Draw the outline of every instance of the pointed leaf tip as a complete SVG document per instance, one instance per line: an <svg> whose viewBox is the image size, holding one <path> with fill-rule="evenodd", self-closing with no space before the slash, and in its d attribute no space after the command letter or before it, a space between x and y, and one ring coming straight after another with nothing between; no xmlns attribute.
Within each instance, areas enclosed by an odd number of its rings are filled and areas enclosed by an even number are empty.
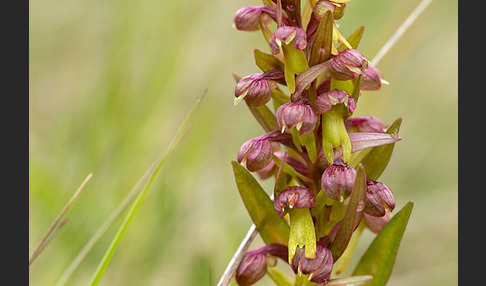
<svg viewBox="0 0 486 286"><path fill-rule="evenodd" d="M392 271L400 243L407 225L414 205L413 201L409 201L399 212L395 214L392 218L377 236L370 245L368 249L362 257L355 269L352 275L371 275L374 277L368 285L371 286L377 286L386 285Z"/></svg>
<svg viewBox="0 0 486 286"><path fill-rule="evenodd" d="M351 141L352 148L352 152L356 152L362 150L373 147L381 146L397 142L403 139L398 136L388 134L384 133L360 132L354 133L349 133L349 137Z"/></svg>

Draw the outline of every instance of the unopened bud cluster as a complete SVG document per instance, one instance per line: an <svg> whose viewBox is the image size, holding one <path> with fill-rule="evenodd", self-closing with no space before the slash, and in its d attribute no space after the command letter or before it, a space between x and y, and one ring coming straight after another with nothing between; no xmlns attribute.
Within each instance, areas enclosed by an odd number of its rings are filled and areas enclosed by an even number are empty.
<svg viewBox="0 0 486 286"><path fill-rule="evenodd" d="M384 82L382 75L357 48L359 41L345 39L334 22L344 16L347 1L309 1L291 0L263 0L262 6L246 6L237 11L234 20L235 28L241 31L261 31L268 45L267 53L255 49L255 60L261 71L238 78L235 89L235 104L243 100L247 106L261 116L258 120L265 130L261 136L250 139L242 144L237 155L237 161L262 179L276 178L279 168L288 178L288 186L274 196L274 208L278 215L290 222L303 221L315 226L315 241L289 241L289 245L307 245L291 249L286 245L270 245L248 252L239 266L235 277L239 285L252 285L264 276L267 268L266 257L270 255L278 256L287 262L296 275L308 275L308 280L315 283L325 283L329 280L335 262L329 248L334 238L332 230L339 222L317 219L318 210L326 209L328 213L346 207L355 185L358 164L352 160L356 152L366 148L356 146L378 146L397 142L397 137L374 144L376 134L385 135L386 127L375 115L352 117L362 90L379 90ZM395 209L395 201L391 189L383 183L375 180L366 180L366 197L363 210L363 222L371 231L378 233L389 220L390 214ZM281 168L281 163L292 170ZM268 117L262 116L262 109ZM273 118L268 118L269 111Z"/></svg>

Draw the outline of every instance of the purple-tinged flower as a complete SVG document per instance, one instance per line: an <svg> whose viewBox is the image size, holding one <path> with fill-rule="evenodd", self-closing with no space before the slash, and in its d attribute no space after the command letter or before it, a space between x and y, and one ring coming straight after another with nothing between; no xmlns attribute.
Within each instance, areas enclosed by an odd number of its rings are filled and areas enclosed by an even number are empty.
<svg viewBox="0 0 486 286"><path fill-rule="evenodd" d="M321 243L322 239L317 243L315 258L313 259L306 258L304 254L305 252L303 248L298 247L290 265L292 269L295 274L300 274L309 275L309 281L317 283L325 283L330 277L333 266L333 259L331 251Z"/></svg>
<svg viewBox="0 0 486 286"><path fill-rule="evenodd" d="M321 179L321 188L325 195L332 199L336 201L340 201L341 197L340 190L347 194L347 195L351 194L356 178L356 170L343 162L342 159L338 158L323 172Z"/></svg>
<svg viewBox="0 0 486 286"><path fill-rule="evenodd" d="M272 70L267 72L251 74L242 78L236 85L235 90L235 104L240 101L244 98L247 103L249 107L256 107L261 106L267 103L271 98L271 91L277 87L276 81L283 80L284 76L283 71L277 70Z"/></svg>
<svg viewBox="0 0 486 286"><path fill-rule="evenodd" d="M238 284L243 286L255 284L258 281L266 274L267 270L267 255L275 256L280 258L287 262L288 260L288 251L287 247L279 244L269 244L251 251L247 252L240 263L236 271L235 277Z"/></svg>
<svg viewBox="0 0 486 286"><path fill-rule="evenodd" d="M364 213L363 219L366 225L372 232L376 234L380 233L384 226L390 221L391 217L388 212L384 214L386 215L379 217L374 216Z"/></svg>
<svg viewBox="0 0 486 286"><path fill-rule="evenodd" d="M304 136L310 134L314 129L317 123L318 117L313 109L310 105L306 104L301 100L298 101L286 103L282 105L277 109L276 114L277 121L283 132L286 127L288 129L297 128L300 136Z"/></svg>
<svg viewBox="0 0 486 286"><path fill-rule="evenodd" d="M275 31L269 40L269 44L271 48L274 55L280 54L280 46L284 43L288 45L292 42L295 49L301 50L305 49L307 45L306 34L303 29L291 26L281 26Z"/></svg>
<svg viewBox="0 0 486 286"><path fill-rule="evenodd" d="M276 173L278 169L274 162L272 160L268 165L259 170L256 171L258 176L261 180L265 180L276 174Z"/></svg>
<svg viewBox="0 0 486 286"><path fill-rule="evenodd" d="M238 151L237 160L239 163L243 163L250 172L261 170L272 162L273 154L273 149L272 142L268 140L264 139L260 137L255 138L251 139L242 144Z"/></svg>
<svg viewBox="0 0 486 286"><path fill-rule="evenodd" d="M381 88L382 80L382 75L379 70L372 66L368 64L368 65L363 72L363 73L360 85L360 89L363 90L370 90L375 91L380 89Z"/></svg>
<svg viewBox="0 0 486 286"><path fill-rule="evenodd" d="M276 18L276 7L269 5L263 5L261 6L247 6L243 7L237 11L235 15L233 20L235 24L235 26L238 30L247 31L253 31L258 30L261 19L262 14L266 14L275 20Z"/></svg>
<svg viewBox="0 0 486 286"><path fill-rule="evenodd" d="M259 281L260 279L264 277L267 271L266 256L262 254L258 254L252 255L245 254L245 255L236 271L235 277L238 284L242 286L252 285Z"/></svg>
<svg viewBox="0 0 486 286"><path fill-rule="evenodd" d="M272 19L277 23L277 14L276 7L269 5L264 5L260 6L247 6L243 7L236 12L233 20L237 29L244 31L255 31L259 29L259 24L269 25ZM286 15L282 15L282 23L287 25L291 25L291 21Z"/></svg>
<svg viewBox="0 0 486 286"><path fill-rule="evenodd" d="M366 198L365 207L363 212L370 215L380 217L384 216L386 213L386 208L392 211L395 207L395 200L392 192L385 184L372 180L367 180Z"/></svg>
<svg viewBox="0 0 486 286"><path fill-rule="evenodd" d="M345 122L346 129L350 132L370 132L383 133L385 132L384 125L377 117L370 115L372 116L361 116L354 118L348 118Z"/></svg>
<svg viewBox="0 0 486 286"><path fill-rule="evenodd" d="M360 52L354 49L346 49L341 51L334 57L330 59L329 70L331 74L335 79L343 81L352 79L358 77L361 72L361 69L363 65L364 57Z"/></svg>
<svg viewBox="0 0 486 286"><path fill-rule="evenodd" d="M348 111L352 114L356 108L356 103L354 99L347 93L338 89L334 89L327 92L318 95L315 101L316 110L319 115L329 111L335 105L339 104L343 104L347 107Z"/></svg>
<svg viewBox="0 0 486 286"><path fill-rule="evenodd" d="M296 186L291 186L282 191L274 201L274 208L277 212L280 217L284 217L286 210L285 208L310 208L315 207L316 203L316 199L314 195L310 189L304 187Z"/></svg>

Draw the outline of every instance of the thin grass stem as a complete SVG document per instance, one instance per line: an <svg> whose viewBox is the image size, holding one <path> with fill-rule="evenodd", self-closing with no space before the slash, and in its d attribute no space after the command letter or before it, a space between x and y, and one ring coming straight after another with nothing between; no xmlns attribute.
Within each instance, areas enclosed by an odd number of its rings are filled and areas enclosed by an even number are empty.
<svg viewBox="0 0 486 286"><path fill-rule="evenodd" d="M155 169L151 173L147 183L138 195L114 238L97 268L88 285L97 285L101 279L118 246L135 214L137 212L148 192L151 188L160 171L167 159L169 155L180 141L183 135L189 121L196 108L201 100L206 94L207 90L205 90L201 97L195 103L177 132L175 137L172 140L166 152L158 158Z"/></svg>
<svg viewBox="0 0 486 286"><path fill-rule="evenodd" d="M59 222L70 207L78 197L84 188L87 183L91 178L93 174L91 172L85 179L59 214L37 246L30 256L29 259L29 266L47 245L52 239L48 238L58 232L54 232ZM64 225L63 223L61 227Z"/></svg>
<svg viewBox="0 0 486 286"><path fill-rule="evenodd" d="M95 245L102 236L121 214L134 199L139 192L141 187L147 182L149 176L153 171L155 167L155 162L144 174L130 191L125 198L111 214L102 226L101 225L98 229L88 242L78 254L65 271L56 284L58 286L65 285L72 275Z"/></svg>
<svg viewBox="0 0 486 286"><path fill-rule="evenodd" d="M377 66L382 59L396 43L406 31L415 21L422 13L433 0L422 0L411 13L395 32L382 47L379 51L371 61L374 66Z"/></svg>

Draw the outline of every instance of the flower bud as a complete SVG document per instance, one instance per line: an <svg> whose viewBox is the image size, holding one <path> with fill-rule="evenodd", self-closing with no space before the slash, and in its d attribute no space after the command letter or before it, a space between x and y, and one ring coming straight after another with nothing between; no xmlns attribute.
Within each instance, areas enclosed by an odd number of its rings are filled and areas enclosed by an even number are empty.
<svg viewBox="0 0 486 286"><path fill-rule="evenodd" d="M317 244L316 254L314 259L310 259L305 257L303 248L297 248L295 256L293 258L290 266L295 274L300 274L309 275L309 281L317 283L326 283L330 276L333 266L333 259L331 251L319 242Z"/></svg>
<svg viewBox="0 0 486 286"><path fill-rule="evenodd" d="M235 91L235 104L244 98L247 103L249 107L256 107L261 106L267 103L271 98L271 91L277 87L276 81L283 79L284 75L282 71L276 70L272 70L267 72L263 73L252 74L244 77L236 84Z"/></svg>
<svg viewBox="0 0 486 286"><path fill-rule="evenodd" d="M334 19L335 20L339 20L343 16L345 11L346 5L345 3L340 3L337 5L338 4L334 4L335 6L334 15L333 13Z"/></svg>
<svg viewBox="0 0 486 286"><path fill-rule="evenodd" d="M354 49L346 49L339 52L337 56L333 57L330 62L329 70L331 74L335 79L343 81L352 79L358 77L361 72L361 69L363 65L364 57L360 52Z"/></svg>
<svg viewBox="0 0 486 286"><path fill-rule="evenodd" d="M310 105L306 104L302 101L292 102L286 103L282 105L277 109L276 114L277 121L282 131L286 128L288 129L297 128L300 136L304 136L310 134L314 129L317 123L318 117L313 109Z"/></svg>
<svg viewBox="0 0 486 286"><path fill-rule="evenodd" d="M395 200L392 192L385 184L372 180L367 180L366 200L365 205L363 212L370 215L380 217L384 216L386 213L386 207L392 212L395 207Z"/></svg>
<svg viewBox="0 0 486 286"><path fill-rule="evenodd" d="M270 255L278 257L285 261L288 261L288 249L286 246L278 244L268 244L257 249L247 252L240 263L236 271L235 276L238 285L246 286L247 285L252 285L259 281L267 272L267 256L265 255Z"/></svg>
<svg viewBox="0 0 486 286"><path fill-rule="evenodd" d="M282 44L282 42L288 45L293 41L293 47L296 49L302 50L306 48L307 44L305 31L303 29L291 26L282 26L277 29L273 34L269 40L269 44L272 50L273 54L276 55L280 53L280 47Z"/></svg>
<svg viewBox="0 0 486 286"><path fill-rule="evenodd" d="M340 190L347 194L347 195L351 194L356 178L356 170L346 164L339 158L335 160L333 164L328 167L323 173L321 179L321 187L324 194L335 201L339 201L341 198L340 194Z"/></svg>
<svg viewBox="0 0 486 286"><path fill-rule="evenodd" d="M266 14L272 18L276 20L276 7L268 5L264 5L262 6L247 6L243 7L237 11L235 15L233 20L235 24L235 26L238 30L247 31L253 31L258 30L261 19L262 14Z"/></svg>
<svg viewBox="0 0 486 286"><path fill-rule="evenodd" d="M252 285L259 281L267 273L266 256L263 254L248 254L247 252L238 267L236 271L235 277L238 284L242 286Z"/></svg>
<svg viewBox="0 0 486 286"><path fill-rule="evenodd" d="M365 90L374 90L372 91L378 90L381 88L382 78L382 76L379 70L372 66L368 64L363 73L360 85L360 89Z"/></svg>
<svg viewBox="0 0 486 286"><path fill-rule="evenodd" d="M294 208L310 208L315 207L316 203L316 199L314 195L311 190L304 187L296 186L286 187L286 189L280 193L278 197L274 201L274 208L281 218L285 215L285 207Z"/></svg>
<svg viewBox="0 0 486 286"><path fill-rule="evenodd" d="M385 127L381 121L379 119L372 115L368 116L360 116L353 118L348 118L344 123L348 132L369 132L384 133L385 131Z"/></svg>
<svg viewBox="0 0 486 286"><path fill-rule="evenodd" d="M331 11L333 14L335 7L330 1L320 0L316 2L314 7L313 8L308 25L307 24L306 33L309 40L315 33L316 32L321 20L327 11Z"/></svg>
<svg viewBox="0 0 486 286"><path fill-rule="evenodd" d="M356 108L356 103L354 99L347 93L338 89L334 89L327 92L318 95L315 101L316 110L319 115L329 111L333 105L341 104L341 103L345 105L348 109L349 113L353 113Z"/></svg>
<svg viewBox="0 0 486 286"><path fill-rule="evenodd" d="M262 169L271 163L273 156L273 152L272 143L269 141L260 137L258 137L249 140L242 144L238 151L237 160L240 163L244 163L247 169L251 172L257 171Z"/></svg>

